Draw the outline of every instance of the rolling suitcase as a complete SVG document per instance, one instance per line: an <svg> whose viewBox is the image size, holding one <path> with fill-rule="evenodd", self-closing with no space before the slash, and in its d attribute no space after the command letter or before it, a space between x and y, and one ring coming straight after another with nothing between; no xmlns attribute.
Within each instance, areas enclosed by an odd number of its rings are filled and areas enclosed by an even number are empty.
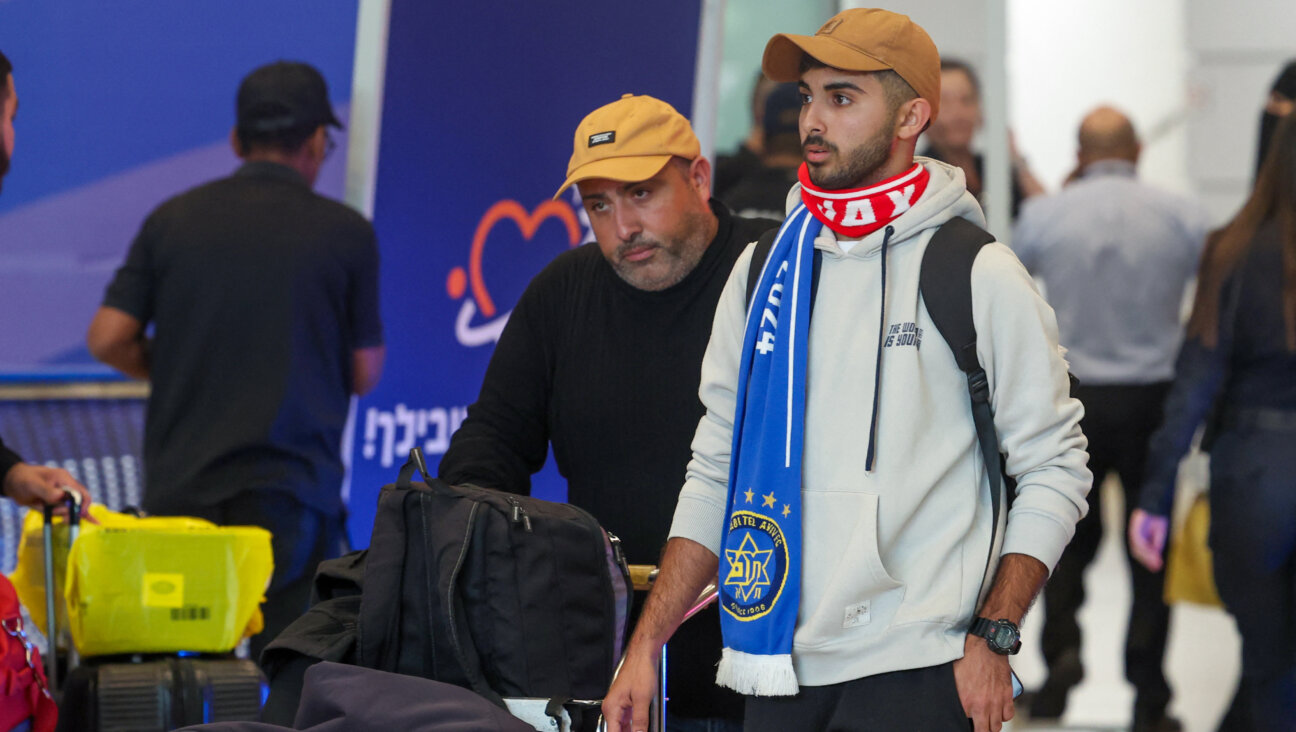
<svg viewBox="0 0 1296 732"><path fill-rule="evenodd" d="M51 688L60 696L58 732L163 732L194 724L222 721L257 721L267 688L265 679L255 662L226 655L169 654L152 656L132 655L85 659L68 674L65 684L60 688L55 649L59 635L54 592L47 592L47 634L51 650L46 659ZM53 587L53 507L46 507L44 526L46 588ZM70 542L76 539L77 496L69 492ZM75 653L68 651L75 665Z"/></svg>

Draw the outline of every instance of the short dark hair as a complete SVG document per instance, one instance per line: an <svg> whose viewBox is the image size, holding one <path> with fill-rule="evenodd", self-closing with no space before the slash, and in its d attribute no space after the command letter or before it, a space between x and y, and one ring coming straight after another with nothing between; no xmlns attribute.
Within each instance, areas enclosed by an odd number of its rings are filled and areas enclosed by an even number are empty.
<svg viewBox="0 0 1296 732"><path fill-rule="evenodd" d="M0 51L0 81L4 81L8 76L12 74L13 68L12 64L4 54ZM6 100L8 92L8 83L0 85L0 103Z"/></svg>
<svg viewBox="0 0 1296 732"><path fill-rule="evenodd" d="M290 155L298 152L315 133L319 125L297 127L268 133L238 128L236 134L240 145L245 153L261 149L274 149Z"/></svg>
<svg viewBox="0 0 1296 732"><path fill-rule="evenodd" d="M952 58L945 58L941 60L940 68L942 72L951 71L955 71L962 72L968 79L977 98L980 99L981 93L981 89L978 76L972 66L968 63L960 59Z"/></svg>
<svg viewBox="0 0 1296 732"><path fill-rule="evenodd" d="M910 84L891 68L878 71L871 72L882 85L887 103L892 112L896 111L904 103L919 96ZM799 69L800 74L804 75L807 71L819 68L829 68L828 65L807 53L803 53Z"/></svg>

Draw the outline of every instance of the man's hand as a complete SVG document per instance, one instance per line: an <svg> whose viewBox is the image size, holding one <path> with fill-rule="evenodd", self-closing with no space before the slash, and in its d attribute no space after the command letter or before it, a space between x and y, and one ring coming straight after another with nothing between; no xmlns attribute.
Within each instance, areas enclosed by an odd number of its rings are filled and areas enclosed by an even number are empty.
<svg viewBox="0 0 1296 732"><path fill-rule="evenodd" d="M1007 656L998 655L990 650L984 638L969 635L966 639L964 657L952 663L958 692L966 714L973 721L975 732L1000 732L1004 721L1014 718L1011 673Z"/></svg>
<svg viewBox="0 0 1296 732"><path fill-rule="evenodd" d="M1148 569L1153 572L1161 571L1163 565L1163 554L1169 530L1169 519L1165 516L1152 515L1141 509L1136 509L1132 512L1128 532L1129 549L1135 558Z"/></svg>
<svg viewBox="0 0 1296 732"><path fill-rule="evenodd" d="M610 732L647 732L649 717L649 705L657 690L658 668L661 647L672 635L707 583L716 579L718 567L718 557L700 543L680 536L668 540L662 559L660 569L628 647L624 661L601 707Z"/></svg>
<svg viewBox="0 0 1296 732"><path fill-rule="evenodd" d="M91 500L88 490L64 469L20 463L10 469L3 479L3 494L19 504L28 508L39 509L48 504L62 504L65 489L69 489L81 494L81 516L89 518L88 510ZM66 506L62 506L55 512L61 515L67 514Z"/></svg>
<svg viewBox="0 0 1296 732"><path fill-rule="evenodd" d="M658 680L657 656L631 652L626 658L603 702L602 710L610 732L646 732L649 725L650 704L656 693Z"/></svg>

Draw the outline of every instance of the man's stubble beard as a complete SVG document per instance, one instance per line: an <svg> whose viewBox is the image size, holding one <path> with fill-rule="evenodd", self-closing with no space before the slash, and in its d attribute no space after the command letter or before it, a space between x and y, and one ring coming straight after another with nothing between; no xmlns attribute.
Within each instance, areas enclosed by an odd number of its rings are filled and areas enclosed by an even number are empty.
<svg viewBox="0 0 1296 732"><path fill-rule="evenodd" d="M825 190L842 190L860 187L869 178L886 162L890 155L892 138L884 129L861 144L849 150L845 155L841 155L839 149L819 136L810 136L802 145L815 144L825 146L837 153L842 162L835 170L828 170L822 165L807 165L810 179L818 187Z"/></svg>
<svg viewBox="0 0 1296 732"><path fill-rule="evenodd" d="M693 211L681 216L683 236L671 240L670 246L664 246L661 240L640 236L619 245L616 261L612 265L619 277L635 288L646 291L659 291L674 286L688 276L698 265L710 241L703 240L710 209L704 211ZM625 252L645 244L652 244L658 247L656 256L665 258L672 264L663 277L650 282L643 279L637 265L623 261Z"/></svg>

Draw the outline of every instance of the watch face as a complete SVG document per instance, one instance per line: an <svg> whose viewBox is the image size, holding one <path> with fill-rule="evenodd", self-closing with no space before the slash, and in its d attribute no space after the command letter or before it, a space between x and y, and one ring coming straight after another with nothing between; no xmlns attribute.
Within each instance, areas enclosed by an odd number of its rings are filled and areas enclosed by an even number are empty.
<svg viewBox="0 0 1296 732"><path fill-rule="evenodd" d="M1011 627L1001 625L994 630L993 643L1002 648L1010 648L1016 641L1016 634Z"/></svg>

